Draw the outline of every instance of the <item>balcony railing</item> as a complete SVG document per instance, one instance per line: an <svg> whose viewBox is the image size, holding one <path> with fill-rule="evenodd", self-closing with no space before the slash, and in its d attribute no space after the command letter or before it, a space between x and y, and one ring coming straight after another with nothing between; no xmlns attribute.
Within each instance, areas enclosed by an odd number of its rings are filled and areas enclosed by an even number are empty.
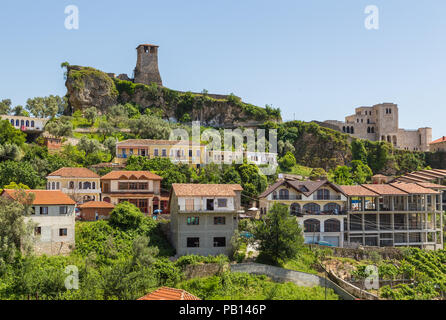
<svg viewBox="0 0 446 320"><path fill-rule="evenodd" d="M341 195L319 195L315 194L314 196L313 194L313 200L341 200Z"/></svg>
<svg viewBox="0 0 446 320"><path fill-rule="evenodd" d="M289 215L301 217L305 215L347 215L347 211L345 210L335 211L337 210L319 211L299 210L298 211L294 210L294 211L291 210Z"/></svg>
<svg viewBox="0 0 446 320"><path fill-rule="evenodd" d="M300 195L278 195L274 196L273 194L273 200L302 200L302 196Z"/></svg>

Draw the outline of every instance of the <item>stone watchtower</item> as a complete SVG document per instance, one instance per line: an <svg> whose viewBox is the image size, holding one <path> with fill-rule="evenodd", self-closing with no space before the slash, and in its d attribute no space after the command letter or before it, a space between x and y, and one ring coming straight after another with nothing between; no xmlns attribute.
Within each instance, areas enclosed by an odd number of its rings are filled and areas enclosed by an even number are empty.
<svg viewBox="0 0 446 320"><path fill-rule="evenodd" d="M141 44L136 48L137 52L137 62L136 66L134 70L134 82L149 85L153 82L157 83L158 85L162 85L162 82L158 67L158 50L159 46L154 45L150 44Z"/></svg>

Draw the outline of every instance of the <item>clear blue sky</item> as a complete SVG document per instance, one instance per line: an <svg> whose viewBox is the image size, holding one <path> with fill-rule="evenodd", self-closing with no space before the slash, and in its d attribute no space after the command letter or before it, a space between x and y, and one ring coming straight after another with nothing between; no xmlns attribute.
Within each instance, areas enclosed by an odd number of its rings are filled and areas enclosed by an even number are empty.
<svg viewBox="0 0 446 320"><path fill-rule="evenodd" d="M411 129L427 126L434 128L434 139L446 134L444 126L446 93L446 18L446 0L419 1L407 0L311 0L306 1L290 0L222 0L104 1L65 0L27 1L16 0L0 4L0 99L11 98L14 104L24 104L27 98L52 94L65 95L65 91L61 62L95 67L107 72L132 74L136 58L136 46L140 43L154 43L159 45L159 66L164 85L173 89L197 91L204 89L214 93L234 93L247 102L262 106L269 104L281 108L284 119L317 120L335 119L342 120L358 106L387 102L397 103L400 108L400 127ZM65 5L78 5L80 17L79 30L68 30L64 28ZM366 5L377 5L380 11L380 30L367 30L364 26Z"/></svg>

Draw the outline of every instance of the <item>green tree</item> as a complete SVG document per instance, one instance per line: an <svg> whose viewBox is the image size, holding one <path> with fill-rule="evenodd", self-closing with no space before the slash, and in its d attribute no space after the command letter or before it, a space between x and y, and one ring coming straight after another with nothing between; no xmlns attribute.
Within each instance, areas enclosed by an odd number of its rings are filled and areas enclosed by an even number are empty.
<svg viewBox="0 0 446 320"><path fill-rule="evenodd" d="M16 116L25 116L29 117L29 112L25 110L24 106L18 105L12 109L12 113Z"/></svg>
<svg viewBox="0 0 446 320"><path fill-rule="evenodd" d="M51 134L57 137L69 137L73 135L73 126L71 122L60 119L54 119L56 120L48 121L45 127L45 130Z"/></svg>
<svg viewBox="0 0 446 320"><path fill-rule="evenodd" d="M367 159L368 155L367 150L365 147L364 141L360 139L354 139L351 144L352 156L353 160L360 160L362 163L367 164Z"/></svg>
<svg viewBox="0 0 446 320"><path fill-rule="evenodd" d="M255 237L259 242L259 249L261 254L271 260L273 263L278 264L285 262L290 259L295 257L299 250L303 245L304 241L301 229L296 219L296 218L290 216L286 205L275 203L267 214L262 223L259 224L255 232Z"/></svg>
<svg viewBox="0 0 446 320"><path fill-rule="evenodd" d="M4 99L0 101L0 115L6 115L10 113L11 109L11 100L9 99Z"/></svg>
<svg viewBox="0 0 446 320"><path fill-rule="evenodd" d="M293 167L296 165L296 160L294 156L291 152L287 152L286 155L279 159L279 164L282 169L288 171Z"/></svg>
<svg viewBox="0 0 446 320"><path fill-rule="evenodd" d="M26 134L22 132L22 131L15 128L14 128L8 120L0 120L0 143L1 145L8 144L14 144L18 146L23 146L26 140Z"/></svg>
<svg viewBox="0 0 446 320"><path fill-rule="evenodd" d="M96 107L93 106L86 109L85 109L84 113L84 117L89 121L90 121L91 125L93 125L98 115L98 111L97 111Z"/></svg>
<svg viewBox="0 0 446 320"><path fill-rule="evenodd" d="M131 133L135 134L138 137L144 139L168 139L171 131L169 125L164 120L160 119L155 116L147 115L143 115L137 119L130 119L130 127Z"/></svg>
<svg viewBox="0 0 446 320"><path fill-rule="evenodd" d="M333 172L333 182L337 184L344 185L352 185L354 182L351 170L352 169L347 166L338 166Z"/></svg>
<svg viewBox="0 0 446 320"><path fill-rule="evenodd" d="M0 162L0 187L2 188L12 182L18 183L22 183L28 186L33 189L44 184L44 181L40 177L37 171L31 166L29 162L21 161L21 162L10 160Z"/></svg>
<svg viewBox="0 0 446 320"><path fill-rule="evenodd" d="M31 213L30 208L27 204L32 202L34 198L33 194L28 195L24 192L18 189L13 196L14 200L8 197L0 197L0 267L6 263L11 263L15 255L20 253L20 249L24 250L25 253L29 253L32 248L32 244L31 237L33 233L34 224L30 221L26 222L25 217Z"/></svg>
<svg viewBox="0 0 446 320"><path fill-rule="evenodd" d="M110 218L109 220L111 225L119 228L125 230L138 228L142 223L145 217L141 211L137 207L132 204L128 202L121 202L114 208L110 214Z"/></svg>
<svg viewBox="0 0 446 320"><path fill-rule="evenodd" d="M370 180L373 174L371 169L370 168L370 167L363 163L359 160L355 160L351 162L351 166L352 178L355 183L359 184L363 184Z"/></svg>

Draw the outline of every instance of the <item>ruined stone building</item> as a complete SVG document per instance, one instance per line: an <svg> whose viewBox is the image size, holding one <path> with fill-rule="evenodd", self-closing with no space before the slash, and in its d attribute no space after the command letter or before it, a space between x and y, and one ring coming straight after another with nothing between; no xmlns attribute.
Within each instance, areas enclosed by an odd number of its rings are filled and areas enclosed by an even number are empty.
<svg viewBox="0 0 446 320"><path fill-rule="evenodd" d="M151 44L141 44L136 48L137 52L137 61L136 66L134 70L134 79L130 78L127 74L120 74L117 78L121 80L131 81L137 83L145 84L146 85L150 85L152 82L162 86L162 82L158 66L158 50L159 46ZM111 77L116 77L115 73L107 73Z"/></svg>
<svg viewBox="0 0 446 320"><path fill-rule="evenodd" d="M365 139L373 141L386 141L392 144L395 148L414 151L429 151L429 145L432 140L432 128L426 127L413 130L400 129L398 119L398 106L393 103L382 103L371 107L367 106L359 107L355 109L355 114L345 117L345 122L334 120L327 120L325 123L335 127L342 132L350 134L356 138Z"/></svg>

